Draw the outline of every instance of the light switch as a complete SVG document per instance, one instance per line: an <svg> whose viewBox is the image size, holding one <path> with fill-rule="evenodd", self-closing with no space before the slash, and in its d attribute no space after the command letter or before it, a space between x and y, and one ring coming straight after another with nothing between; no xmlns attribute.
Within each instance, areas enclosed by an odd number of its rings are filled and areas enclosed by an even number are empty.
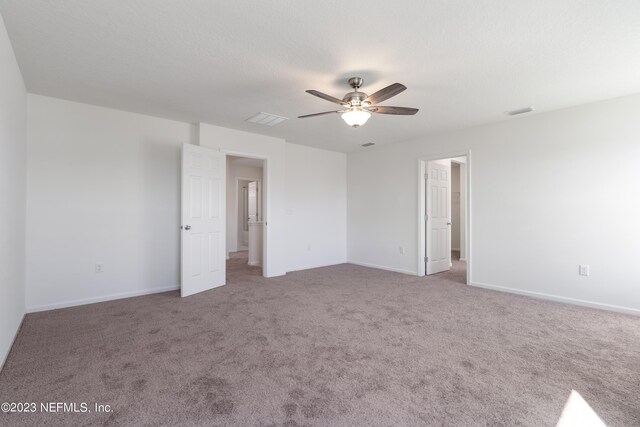
<svg viewBox="0 0 640 427"><path fill-rule="evenodd" d="M590 274L590 269L589 265L579 265L579 274L583 276L589 276Z"/></svg>

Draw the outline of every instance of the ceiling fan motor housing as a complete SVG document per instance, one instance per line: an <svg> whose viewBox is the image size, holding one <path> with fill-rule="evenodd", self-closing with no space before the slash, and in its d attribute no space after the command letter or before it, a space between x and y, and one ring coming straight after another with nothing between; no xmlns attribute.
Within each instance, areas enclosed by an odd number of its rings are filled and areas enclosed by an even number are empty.
<svg viewBox="0 0 640 427"><path fill-rule="evenodd" d="M347 80L349 84L354 90L354 92L347 93L343 98L343 101L349 103L351 107L361 106L363 102L367 97L368 95L362 92L357 92L364 82L363 78L359 77L352 77Z"/></svg>
<svg viewBox="0 0 640 427"><path fill-rule="evenodd" d="M348 93L344 96L343 101L349 103L352 107L355 106L359 106L363 105L363 101L369 96L366 93L362 92L351 92L349 93Z"/></svg>

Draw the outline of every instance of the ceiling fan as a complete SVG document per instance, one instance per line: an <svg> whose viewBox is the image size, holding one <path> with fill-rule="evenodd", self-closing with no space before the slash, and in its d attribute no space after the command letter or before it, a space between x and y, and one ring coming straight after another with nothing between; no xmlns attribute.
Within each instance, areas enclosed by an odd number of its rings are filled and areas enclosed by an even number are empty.
<svg viewBox="0 0 640 427"><path fill-rule="evenodd" d="M326 100L347 107L340 110L324 112L300 116L297 118L305 118L329 114L337 113L341 114L342 119L350 126L356 128L366 123L372 113L398 115L415 115L419 110L415 108L388 106L379 106L377 104L390 98L406 90L405 86L399 83L395 83L384 88L370 95L358 90L362 85L364 81L362 77L350 77L348 83L355 90L346 94L342 100L315 90L308 90L305 92Z"/></svg>

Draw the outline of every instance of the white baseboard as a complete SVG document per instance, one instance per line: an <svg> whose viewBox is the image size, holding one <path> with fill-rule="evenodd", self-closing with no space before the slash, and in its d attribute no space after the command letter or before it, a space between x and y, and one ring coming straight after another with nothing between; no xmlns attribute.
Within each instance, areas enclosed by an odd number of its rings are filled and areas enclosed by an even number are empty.
<svg viewBox="0 0 640 427"><path fill-rule="evenodd" d="M8 357L10 352L14 345L19 332L25 319L26 313L23 313L23 314L17 328L16 329L12 340L5 354L1 356L2 358L0 361L0 372L1 372Z"/></svg>
<svg viewBox="0 0 640 427"><path fill-rule="evenodd" d="M261 266L261 263L259 262L248 262L248 265L253 266Z"/></svg>
<svg viewBox="0 0 640 427"><path fill-rule="evenodd" d="M412 271L408 270L400 269L384 266L379 265L360 262L358 261L348 260L347 263L366 267L379 269L389 271L405 274L416 276L418 275L417 271Z"/></svg>
<svg viewBox="0 0 640 427"><path fill-rule="evenodd" d="M287 274L294 272L307 270L320 268L339 265L344 264L349 262L343 259L339 260L335 260L314 264L298 265L294 267L288 267Z"/></svg>
<svg viewBox="0 0 640 427"><path fill-rule="evenodd" d="M468 260L465 258L460 258L459 260L463 262L466 262Z"/></svg>
<svg viewBox="0 0 640 427"><path fill-rule="evenodd" d="M451 251L460 251L460 248L453 248L452 246Z"/></svg>
<svg viewBox="0 0 640 427"><path fill-rule="evenodd" d="M127 292L103 296L62 302L29 307L27 307L27 313L31 313L50 310L70 307L108 301L139 296L172 291L180 289L180 285L162 288L158 288L136 291Z"/></svg>
<svg viewBox="0 0 640 427"><path fill-rule="evenodd" d="M265 274L263 269L263 277L265 278L269 278L285 276L287 273L286 271L284 272L281 271L273 273L270 272L266 273Z"/></svg>
<svg viewBox="0 0 640 427"><path fill-rule="evenodd" d="M555 295L511 288L507 287L499 286L476 282L472 282L471 286L521 295L535 298L555 301L575 305L599 309L603 310L619 312L627 314L640 315L640 310L633 308L601 303L578 299L560 296Z"/></svg>

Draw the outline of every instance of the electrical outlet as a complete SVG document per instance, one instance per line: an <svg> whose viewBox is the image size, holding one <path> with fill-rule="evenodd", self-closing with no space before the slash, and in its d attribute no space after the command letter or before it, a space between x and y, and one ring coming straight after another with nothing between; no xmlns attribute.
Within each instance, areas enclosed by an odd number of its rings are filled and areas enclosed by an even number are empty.
<svg viewBox="0 0 640 427"><path fill-rule="evenodd" d="M400 254L404 254L404 248L403 246L399 246L399 252Z"/></svg>
<svg viewBox="0 0 640 427"><path fill-rule="evenodd" d="M100 263L96 263L95 266L95 273L102 273L104 270L104 264Z"/></svg>
<svg viewBox="0 0 640 427"><path fill-rule="evenodd" d="M579 265L579 274L583 276L589 276L590 274L590 269L589 265Z"/></svg>

